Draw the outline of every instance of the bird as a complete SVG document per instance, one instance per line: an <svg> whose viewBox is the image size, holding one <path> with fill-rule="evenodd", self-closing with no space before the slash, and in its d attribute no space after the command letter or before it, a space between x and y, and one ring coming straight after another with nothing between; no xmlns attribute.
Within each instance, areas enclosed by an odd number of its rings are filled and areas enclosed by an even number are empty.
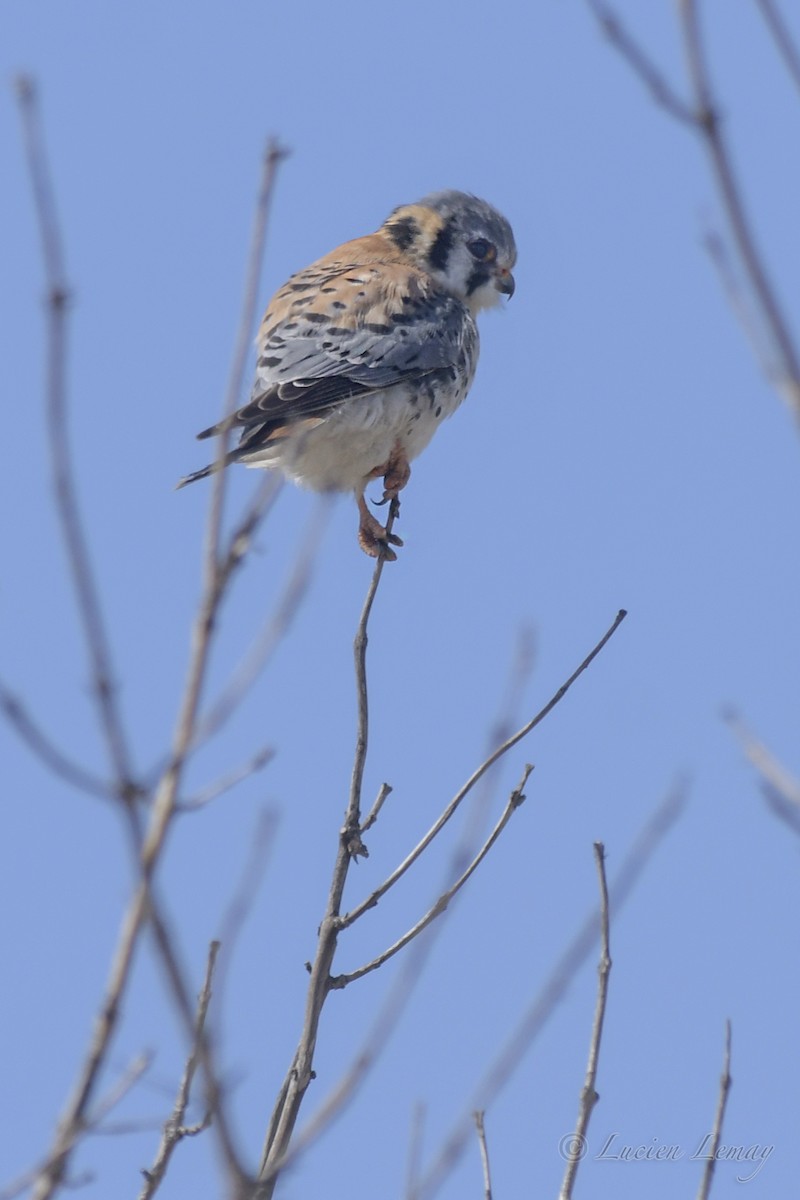
<svg viewBox="0 0 800 1200"><path fill-rule="evenodd" d="M249 403L197 435L200 440L239 430L239 443L217 461L179 480L180 488L233 463L276 469L293 482L317 492L353 492L359 511L358 543L368 556L393 561L402 540L387 529L368 508L364 491L371 480L383 479L382 504L390 502L395 515L399 510L399 494L410 478L410 464L431 440L439 425L459 407L473 383L479 352L477 313L514 294L517 250L508 220L487 202L463 191L444 189L394 209L376 232L348 241L290 277L271 299L257 334L257 366Z"/></svg>

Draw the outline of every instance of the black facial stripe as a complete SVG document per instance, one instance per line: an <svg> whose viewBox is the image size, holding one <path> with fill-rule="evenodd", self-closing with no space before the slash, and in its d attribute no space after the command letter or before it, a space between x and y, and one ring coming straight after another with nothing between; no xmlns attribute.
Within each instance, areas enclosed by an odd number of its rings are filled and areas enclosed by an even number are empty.
<svg viewBox="0 0 800 1200"><path fill-rule="evenodd" d="M391 239L400 250L405 250L415 241L419 234L419 227L414 217L408 216L392 222L387 226L387 231Z"/></svg>
<svg viewBox="0 0 800 1200"><path fill-rule="evenodd" d="M490 281L491 273L482 266L477 266L475 270L471 273L467 282L467 295L472 295L474 291Z"/></svg>
<svg viewBox="0 0 800 1200"><path fill-rule="evenodd" d="M451 216L437 234L428 253L428 262L431 268L444 271L446 268L455 237L456 227L456 218Z"/></svg>

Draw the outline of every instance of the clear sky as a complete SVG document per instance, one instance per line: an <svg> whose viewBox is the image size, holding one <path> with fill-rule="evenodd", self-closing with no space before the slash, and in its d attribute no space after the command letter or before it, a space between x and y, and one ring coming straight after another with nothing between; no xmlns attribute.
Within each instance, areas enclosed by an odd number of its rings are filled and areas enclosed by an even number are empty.
<svg viewBox="0 0 800 1200"><path fill-rule="evenodd" d="M43 426L43 275L10 78L22 69L38 79L73 289L70 394L80 493L111 631L126 717L142 770L166 748L186 665L208 487L174 492L174 481L206 460L193 436L219 414L233 344L262 145L271 132L291 147L274 202L261 292L263 303L288 274L430 190L456 186L487 198L510 218L519 244L516 296L482 321L482 360L470 398L415 466L398 526L407 544L381 582L370 643L373 720L366 797L387 779L395 788L347 891L352 905L402 858L481 758L503 700L521 629L535 635L534 666L512 718L521 724L556 690L623 606L630 616L588 674L497 777L497 810L528 760L536 764L526 803L451 913L403 1020L357 1099L283 1187L283 1195L402 1196L413 1106L426 1105L424 1149L431 1154L597 897L591 842L605 841L612 876L648 815L680 775L689 777L688 807L612 928L613 977L589 1151L575 1194L656 1199L695 1194L702 1164L689 1161L714 1117L726 1016L733 1021L733 1077L725 1144L775 1146L756 1179L738 1185L736 1165L721 1163L713 1195L776 1198L797 1189L798 842L763 806L757 778L720 714L733 705L792 770L798 772L800 437L754 360L701 243L705 230L723 228L706 161L695 138L655 107L577 0L301 4L5 0L0 36L4 412L0 673L63 747L99 771L105 764L53 511ZM242 1141L253 1157L300 1027L302 999L348 785L355 726L350 644L372 567L356 546L353 502L337 502L305 601L288 638L236 717L191 767L197 789L268 743L277 753L270 767L177 828L162 879L195 980L244 869L260 811L278 813L277 835L221 995L223 1051ZM113 811L54 780L2 726L2 984L0 1181L28 1168L45 1150L88 1037L132 876L121 822ZM753 3L703 5L727 127L767 259L796 328L800 321L797 141L800 105ZM555 1195L563 1168L558 1141L574 1125L596 990L594 955L487 1117L497 1197ZM211 679L219 687L274 603L318 502L286 488L228 603ZM144 1047L157 1051L151 1071L116 1118L157 1123L172 1103L183 1047L148 954L141 956L107 1083ZM397 961L329 1001L307 1113L340 1075L399 967ZM352 933L337 967L347 971L395 940L431 902L452 853L452 838ZM75 1166L95 1173L86 1198L132 1197L157 1141L152 1129L88 1141ZM621 5L677 87L684 73L673 4ZM163 1196L219 1195L212 1137L181 1146ZM625 1145L678 1145L680 1162L597 1161L612 1133ZM441 1195L479 1194L480 1168L474 1145ZM230 490L243 503L255 480L239 469Z"/></svg>

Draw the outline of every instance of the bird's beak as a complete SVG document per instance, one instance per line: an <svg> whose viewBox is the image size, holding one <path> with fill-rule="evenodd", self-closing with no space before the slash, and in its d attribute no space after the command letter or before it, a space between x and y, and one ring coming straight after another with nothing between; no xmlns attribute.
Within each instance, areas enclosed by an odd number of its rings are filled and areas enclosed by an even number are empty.
<svg viewBox="0 0 800 1200"><path fill-rule="evenodd" d="M506 267L497 267L495 273L495 287L501 293L510 297L514 294L515 288L515 281L511 272Z"/></svg>

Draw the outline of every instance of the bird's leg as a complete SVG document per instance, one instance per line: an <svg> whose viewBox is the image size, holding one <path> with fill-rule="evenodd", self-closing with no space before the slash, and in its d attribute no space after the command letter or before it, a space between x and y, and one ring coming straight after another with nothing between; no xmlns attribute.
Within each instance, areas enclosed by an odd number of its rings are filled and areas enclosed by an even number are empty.
<svg viewBox="0 0 800 1200"><path fill-rule="evenodd" d="M395 561L397 557L391 547L393 545L402 546L403 542L398 536L391 533L387 533L386 529L369 510L361 490L356 496L360 517L358 536L359 544L364 552L372 557L383 557L388 561Z"/></svg>
<svg viewBox="0 0 800 1200"><path fill-rule="evenodd" d="M398 440L383 472L384 478L384 492L383 501L396 500L400 491L407 485L411 474L411 469L405 450Z"/></svg>
<svg viewBox="0 0 800 1200"><path fill-rule="evenodd" d="M405 487L412 473L406 452L398 439L388 460L380 466L373 469L369 478L376 478L383 477L384 483L384 494L382 500L375 503L384 504L392 500L397 500L399 492Z"/></svg>

